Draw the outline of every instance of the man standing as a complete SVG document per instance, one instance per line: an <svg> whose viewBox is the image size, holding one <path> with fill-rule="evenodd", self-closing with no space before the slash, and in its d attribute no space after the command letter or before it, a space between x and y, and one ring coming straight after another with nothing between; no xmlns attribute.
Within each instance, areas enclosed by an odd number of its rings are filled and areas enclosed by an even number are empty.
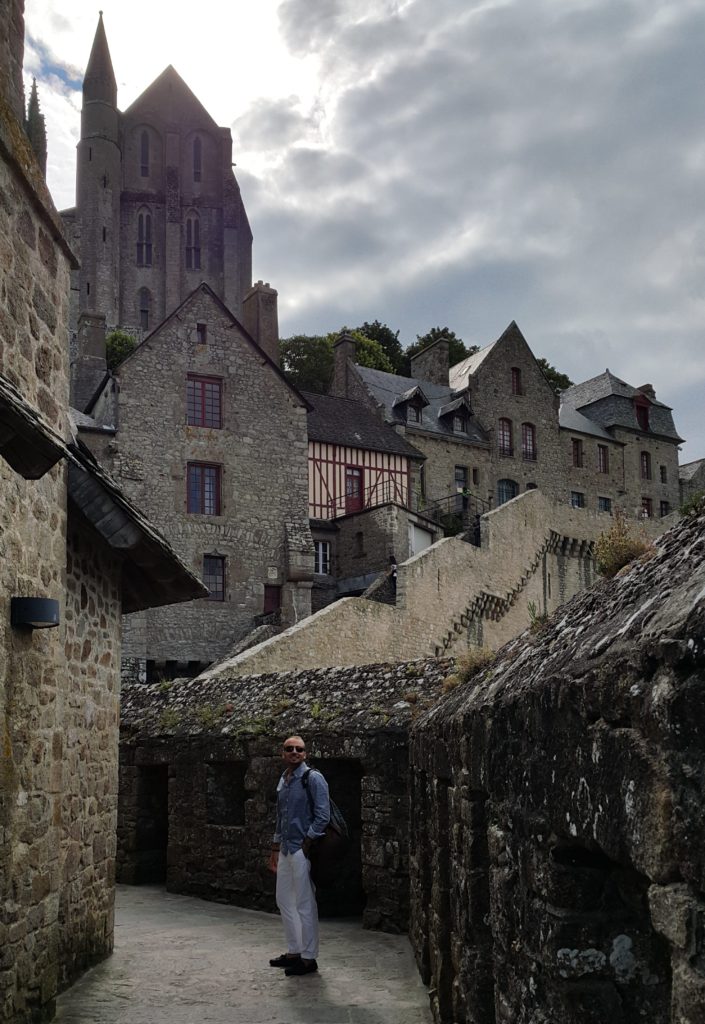
<svg viewBox="0 0 705 1024"><path fill-rule="evenodd" d="M318 914L314 887L310 877L309 851L314 840L323 835L330 818L329 786L320 772L310 770L306 764L305 744L300 736L292 736L283 743L282 758L286 767L277 787L277 821L268 867L277 874L276 901L281 914L288 946L287 953L269 961L271 966L285 968L286 975L302 975L317 971L318 939Z"/></svg>

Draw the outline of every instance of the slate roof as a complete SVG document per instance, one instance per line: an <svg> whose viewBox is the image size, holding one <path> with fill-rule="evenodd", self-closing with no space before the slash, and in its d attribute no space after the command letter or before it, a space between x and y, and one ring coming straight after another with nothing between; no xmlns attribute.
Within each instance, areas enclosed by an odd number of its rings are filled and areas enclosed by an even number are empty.
<svg viewBox="0 0 705 1024"><path fill-rule="evenodd" d="M576 409L561 404L559 411L559 424L562 429L594 436L614 442L615 440L604 427L592 420Z"/></svg>
<svg viewBox="0 0 705 1024"><path fill-rule="evenodd" d="M4 376L0 375L0 454L12 468L26 479L39 479L62 458L68 454L64 441L27 401L16 387Z"/></svg>
<svg viewBox="0 0 705 1024"><path fill-rule="evenodd" d="M698 471L705 463L705 457L679 466L679 479L685 481L690 481Z"/></svg>
<svg viewBox="0 0 705 1024"><path fill-rule="evenodd" d="M466 386L468 377L474 374L501 338L500 338L467 357L460 362L450 367L449 374L450 386L455 389L458 389Z"/></svg>
<svg viewBox="0 0 705 1024"><path fill-rule="evenodd" d="M561 393L561 401L568 406L579 409L609 396L613 395L632 399L639 396L646 397L652 405L666 409L671 409L671 407L645 394L614 375L607 368L605 372L578 384L572 386Z"/></svg>
<svg viewBox="0 0 705 1024"><path fill-rule="evenodd" d="M485 446L489 445L488 436L474 417L468 417L466 434L454 433L448 422L439 417L439 412L450 403L462 397L462 392L455 390L447 385L442 385L356 365L355 369L370 394L384 409L386 417L390 423L404 423L404 420L395 404L395 400L402 394L416 388L420 388L428 401L428 406L423 408L421 423L409 424L409 431L421 431L461 442L468 442Z"/></svg>
<svg viewBox="0 0 705 1024"><path fill-rule="evenodd" d="M347 399L310 393L302 394L311 407L308 416L308 435L311 440L374 451L403 455L413 459L425 459L424 455L388 424L384 422L370 410L360 403Z"/></svg>

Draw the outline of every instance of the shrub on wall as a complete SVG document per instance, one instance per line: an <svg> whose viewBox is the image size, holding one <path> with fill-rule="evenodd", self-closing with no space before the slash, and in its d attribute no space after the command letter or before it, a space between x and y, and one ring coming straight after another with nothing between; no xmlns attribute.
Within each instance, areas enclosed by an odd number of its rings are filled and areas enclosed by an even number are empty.
<svg viewBox="0 0 705 1024"><path fill-rule="evenodd" d="M686 516L698 513L705 502L705 491L697 491L690 496L682 505L680 509L681 515Z"/></svg>
<svg viewBox="0 0 705 1024"><path fill-rule="evenodd" d="M106 337L106 359L107 365L110 370L114 370L136 348L137 343L136 338L119 328L108 333Z"/></svg>
<svg viewBox="0 0 705 1024"><path fill-rule="evenodd" d="M611 527L601 534L596 543L596 559L597 571L602 575L609 577L615 576L620 570L650 550L651 545L645 538L634 533L623 512L617 510Z"/></svg>

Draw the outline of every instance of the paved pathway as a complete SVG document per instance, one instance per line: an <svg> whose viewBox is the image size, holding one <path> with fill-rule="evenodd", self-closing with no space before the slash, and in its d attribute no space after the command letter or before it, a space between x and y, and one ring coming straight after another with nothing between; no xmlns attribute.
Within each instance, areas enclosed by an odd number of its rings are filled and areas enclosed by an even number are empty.
<svg viewBox="0 0 705 1024"><path fill-rule="evenodd" d="M62 1024L431 1024L427 993L418 976L407 938L363 930L357 921L322 921L319 974L287 978L282 971L268 967L268 958L284 950L279 917L171 894L153 887L122 887L118 888L114 955L87 973L58 1000L56 1020Z"/></svg>

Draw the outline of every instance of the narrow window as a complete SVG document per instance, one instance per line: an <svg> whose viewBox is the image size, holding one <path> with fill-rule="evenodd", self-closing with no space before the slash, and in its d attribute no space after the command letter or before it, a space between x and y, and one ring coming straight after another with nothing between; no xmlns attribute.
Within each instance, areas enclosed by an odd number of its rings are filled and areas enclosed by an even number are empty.
<svg viewBox="0 0 705 1024"><path fill-rule="evenodd" d="M514 480L508 479L499 479L497 487L497 499L498 505L505 503L518 495L519 491L518 485Z"/></svg>
<svg viewBox="0 0 705 1024"><path fill-rule="evenodd" d="M571 503L572 507L577 508L585 508L585 496L583 492L578 492L572 491L570 504Z"/></svg>
<svg viewBox="0 0 705 1024"><path fill-rule="evenodd" d="M222 381L217 378L206 377L194 375L188 375L187 382L187 424L193 426L209 427L219 429L222 425L221 419L222 399Z"/></svg>
<svg viewBox="0 0 705 1024"><path fill-rule="evenodd" d="M140 172L142 177L149 177L150 148L149 147L149 136L146 130L141 133L140 148Z"/></svg>
<svg viewBox="0 0 705 1024"><path fill-rule="evenodd" d="M90 163L92 160L92 147L89 147L88 154L88 158Z"/></svg>
<svg viewBox="0 0 705 1024"><path fill-rule="evenodd" d="M201 140L198 136L193 143L193 178L194 182L200 182L202 175L202 145Z"/></svg>
<svg viewBox="0 0 705 1024"><path fill-rule="evenodd" d="M521 371L519 367L511 367L511 393L514 395L522 395L522 390Z"/></svg>
<svg viewBox="0 0 705 1024"><path fill-rule="evenodd" d="M529 461L537 461L536 431L534 425L530 423L522 423L522 459Z"/></svg>
<svg viewBox="0 0 705 1024"><path fill-rule="evenodd" d="M203 582L208 588L210 592L207 599L213 601L224 601L225 597L225 557L218 555L204 555L203 562Z"/></svg>
<svg viewBox="0 0 705 1024"><path fill-rule="evenodd" d="M602 513L606 513L611 514L612 510L612 503L611 498L598 496L598 511Z"/></svg>
<svg viewBox="0 0 705 1024"><path fill-rule="evenodd" d="M456 494L467 490L468 486L468 467L456 464L454 472L454 483Z"/></svg>
<svg viewBox="0 0 705 1024"><path fill-rule="evenodd" d="M196 323L196 343L200 345L205 345L207 342L207 325L204 323Z"/></svg>
<svg viewBox="0 0 705 1024"><path fill-rule="evenodd" d="M498 448L500 456L513 456L513 450L512 423L510 419L500 417L498 425Z"/></svg>
<svg viewBox="0 0 705 1024"><path fill-rule="evenodd" d="M651 472L651 457L649 452L642 451L640 455L640 463L641 479L646 480L651 480L652 477Z"/></svg>
<svg viewBox="0 0 705 1024"><path fill-rule="evenodd" d="M281 606L281 587L276 585L264 585L264 599L263 614L274 614Z"/></svg>
<svg viewBox="0 0 705 1024"><path fill-rule="evenodd" d="M103 227L102 230L102 238L103 242L106 242L107 232L105 227Z"/></svg>
<svg viewBox="0 0 705 1024"><path fill-rule="evenodd" d="M643 496L641 502L641 514L643 518L652 518L653 514L653 503L650 497Z"/></svg>
<svg viewBox="0 0 705 1024"><path fill-rule="evenodd" d="M198 463L187 463L187 511L190 513L206 515L219 515L221 500L221 466Z"/></svg>
<svg viewBox="0 0 705 1024"><path fill-rule="evenodd" d="M137 229L136 258L137 266L152 266L152 218L150 213L141 211L138 215Z"/></svg>
<svg viewBox="0 0 705 1024"><path fill-rule="evenodd" d="M597 448L598 462L598 473L609 473L609 450L607 446L598 444Z"/></svg>
<svg viewBox="0 0 705 1024"><path fill-rule="evenodd" d="M104 174L102 180L102 185L103 189L107 189L107 176L108 175Z"/></svg>
<svg viewBox="0 0 705 1024"><path fill-rule="evenodd" d="M665 465L660 465L660 482L666 484L668 479L667 468Z"/></svg>
<svg viewBox="0 0 705 1024"><path fill-rule="evenodd" d="M635 410L637 422L640 429L645 432L649 431L650 427L649 422L649 405L648 401L641 399L635 399Z"/></svg>
<svg viewBox="0 0 705 1024"><path fill-rule="evenodd" d="M425 464L421 464L419 468L419 483L420 497L424 500L426 497L426 491L427 487L426 482L426 468Z"/></svg>
<svg viewBox="0 0 705 1024"><path fill-rule="evenodd" d="M578 468L582 468L584 464L583 443L581 439L573 438L572 441L572 465Z"/></svg>
<svg viewBox="0 0 705 1024"><path fill-rule="evenodd" d="M472 468L472 477L473 485L479 485L479 470L476 468Z"/></svg>
<svg viewBox="0 0 705 1024"><path fill-rule="evenodd" d="M365 555L364 544L364 535L363 531L357 531L355 535L356 557L362 557Z"/></svg>
<svg viewBox="0 0 705 1024"><path fill-rule="evenodd" d="M187 218L186 227L186 269L200 269L201 265L200 234L200 225L199 218L195 216L191 216Z"/></svg>
<svg viewBox="0 0 705 1024"><path fill-rule="evenodd" d="M660 517L662 518L670 514L670 502L663 500L660 503Z"/></svg>
<svg viewBox="0 0 705 1024"><path fill-rule="evenodd" d="M138 300L139 308L139 317L140 325L143 330L149 330L151 319L151 292L146 288L140 288Z"/></svg>
<svg viewBox="0 0 705 1024"><path fill-rule="evenodd" d="M86 285L86 291L87 295L90 295L90 282L87 282Z"/></svg>
<svg viewBox="0 0 705 1024"><path fill-rule="evenodd" d="M314 572L317 574L330 574L330 542L317 540L314 543L315 561Z"/></svg>

